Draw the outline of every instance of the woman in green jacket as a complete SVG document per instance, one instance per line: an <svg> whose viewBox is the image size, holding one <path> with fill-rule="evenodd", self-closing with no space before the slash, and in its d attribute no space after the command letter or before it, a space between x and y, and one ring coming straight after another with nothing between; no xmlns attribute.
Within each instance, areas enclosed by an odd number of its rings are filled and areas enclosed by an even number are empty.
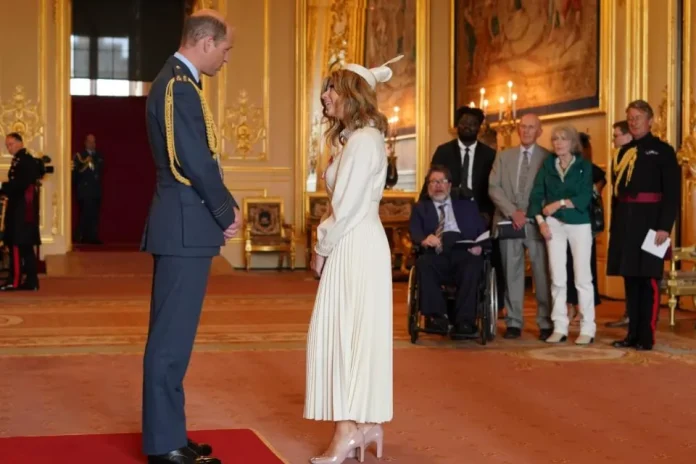
<svg viewBox="0 0 696 464"><path fill-rule="evenodd" d="M574 343L582 345L593 343L596 331L594 296L591 267L592 232L591 228L590 209L592 194L592 164L582 157L577 130L571 126L554 127L551 137L554 153L545 160L535 179L529 202L528 216L535 219L547 244L551 279L553 334L545 341L549 343L561 343L567 340L569 325L567 303L567 280L566 265L568 244L571 250L581 318L580 334Z"/></svg>

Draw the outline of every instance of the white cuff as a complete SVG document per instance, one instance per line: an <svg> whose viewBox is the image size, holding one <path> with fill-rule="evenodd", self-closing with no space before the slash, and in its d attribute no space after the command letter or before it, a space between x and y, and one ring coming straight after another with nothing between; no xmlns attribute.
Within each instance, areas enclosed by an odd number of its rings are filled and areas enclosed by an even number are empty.
<svg viewBox="0 0 696 464"><path fill-rule="evenodd" d="M535 218L538 224L539 225L540 225L546 222L545 221L542 215L536 215Z"/></svg>

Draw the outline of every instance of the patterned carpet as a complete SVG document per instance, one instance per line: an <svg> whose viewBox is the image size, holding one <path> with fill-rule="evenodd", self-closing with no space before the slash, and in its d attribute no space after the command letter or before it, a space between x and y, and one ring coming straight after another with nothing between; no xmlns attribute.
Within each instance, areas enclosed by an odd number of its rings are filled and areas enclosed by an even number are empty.
<svg viewBox="0 0 696 464"><path fill-rule="evenodd" d="M514 341L498 339L484 348L473 342L451 342L435 336L423 336L417 347L410 344L406 331L406 285L400 282L394 286L395 384L395 419L387 428L384 461L404 463L514 463L691 463L696 446L693 430L696 418L692 387L696 381L696 344L693 313L680 313L677 331L667 328L667 312L662 311L656 351L647 353L613 350L608 342L624 335L620 329L603 329L603 323L621 315L622 302L606 302L598 308L598 339L591 348L548 346L537 341L530 301L524 338ZM63 262L48 263L50 276L42 279L40 292L3 295L0 311L0 390L4 393L0 413L0 437L136 432L140 423L141 357L148 318L150 258L141 254L92 252L72 255ZM305 272L240 272L216 262L187 381L187 410L190 430L254 428L290 463L303 463L322 448L331 433L330 425L303 420L304 342L317 282ZM378 462L371 453L367 462Z"/></svg>

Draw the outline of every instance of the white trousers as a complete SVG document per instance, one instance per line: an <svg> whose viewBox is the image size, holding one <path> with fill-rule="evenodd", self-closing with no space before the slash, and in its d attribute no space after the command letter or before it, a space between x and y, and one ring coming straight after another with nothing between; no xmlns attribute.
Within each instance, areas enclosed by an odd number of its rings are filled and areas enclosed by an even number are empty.
<svg viewBox="0 0 696 464"><path fill-rule="evenodd" d="M582 224L578 225L566 224L552 217L547 217L547 222L553 237L547 243L551 281L552 310L551 317L554 323L554 331L567 336L569 323L567 304L567 248L569 244L573 258L573 267L575 278L575 285L578 295L579 310L581 317L581 324L580 333L591 337L595 336L596 331L594 297L594 290L592 281L591 264L592 233L590 224Z"/></svg>

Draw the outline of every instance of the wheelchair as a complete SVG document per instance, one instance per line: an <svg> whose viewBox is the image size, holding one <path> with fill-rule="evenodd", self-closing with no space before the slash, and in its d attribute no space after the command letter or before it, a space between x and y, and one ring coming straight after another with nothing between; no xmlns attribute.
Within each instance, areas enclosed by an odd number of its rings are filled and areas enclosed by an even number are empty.
<svg viewBox="0 0 696 464"><path fill-rule="evenodd" d="M476 324L479 330L477 336L471 338L478 338L482 346L494 340L497 332L498 306L498 296L496 274L492 262L492 250L483 248L483 265L478 284L476 316ZM451 326L448 331L438 331L425 327L425 318L420 311L420 299L415 261L418 256L418 248L414 247L414 264L409 271L407 306L408 304L408 332L410 336L411 343L415 344L421 332L446 336L450 334ZM448 315L453 320L451 316L454 312L455 306L456 286L452 284L445 284L441 287L447 301Z"/></svg>

